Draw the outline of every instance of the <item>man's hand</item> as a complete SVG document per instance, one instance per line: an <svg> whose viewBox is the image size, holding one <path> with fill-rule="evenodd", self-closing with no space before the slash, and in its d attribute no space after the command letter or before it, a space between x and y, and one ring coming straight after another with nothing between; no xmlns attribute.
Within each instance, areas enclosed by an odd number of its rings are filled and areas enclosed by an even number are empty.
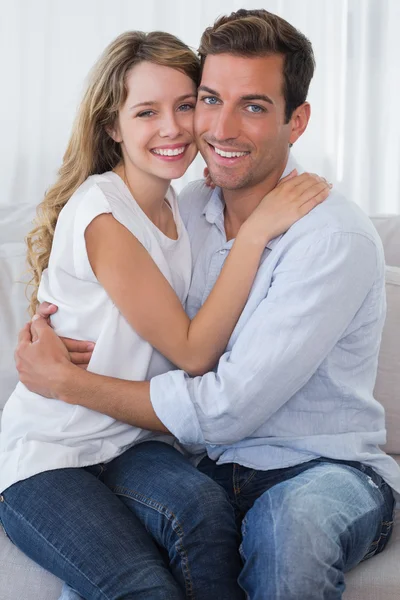
<svg viewBox="0 0 400 600"><path fill-rule="evenodd" d="M65 370L71 366L69 354L64 344L49 325L45 318L35 315L31 323L27 323L18 335L18 344L15 354L15 361L21 382L31 391L49 398L57 398L57 382L65 376Z"/></svg>
<svg viewBox="0 0 400 600"><path fill-rule="evenodd" d="M91 342L74 340L69 338L60 337L69 354L70 361L81 368L86 369L90 361L95 344ZM57 312L58 308L56 305L46 302L42 302L37 309L36 314L45 319L50 326L50 317Z"/></svg>
<svg viewBox="0 0 400 600"><path fill-rule="evenodd" d="M38 315L46 320L49 325L51 324L50 319L51 315L56 313L58 309L59 308L55 305L47 302L43 302L37 307L36 314Z"/></svg>

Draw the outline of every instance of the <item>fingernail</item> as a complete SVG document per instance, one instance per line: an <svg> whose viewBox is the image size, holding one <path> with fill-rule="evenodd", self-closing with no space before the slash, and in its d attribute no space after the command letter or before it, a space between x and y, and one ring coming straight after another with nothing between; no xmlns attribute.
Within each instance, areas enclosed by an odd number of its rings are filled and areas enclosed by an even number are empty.
<svg viewBox="0 0 400 600"><path fill-rule="evenodd" d="M87 345L86 349L89 350L89 351L94 349L94 343L91 343L87 344Z"/></svg>

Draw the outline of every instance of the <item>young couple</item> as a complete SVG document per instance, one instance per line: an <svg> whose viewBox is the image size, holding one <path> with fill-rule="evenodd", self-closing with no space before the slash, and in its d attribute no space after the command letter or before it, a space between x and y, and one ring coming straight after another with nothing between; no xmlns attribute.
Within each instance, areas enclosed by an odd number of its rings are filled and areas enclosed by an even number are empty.
<svg viewBox="0 0 400 600"><path fill-rule="evenodd" d="M125 33L108 47L94 70L56 183L39 206L37 227L27 239L37 292L30 307L47 300L59 308L42 304L38 312L51 318L53 329L40 317L22 330L16 357L21 380L3 411L0 453L0 519L9 538L30 557L68 583L84 599L156 598L330 600L342 598L345 571L383 549L392 529L393 490L400 492L400 469L379 447L385 440L384 413L372 396L385 309L383 252L376 231L359 209L331 190L323 178L299 172L288 150L306 129L310 112L306 98L315 63L310 42L287 22L263 10L239 11L216 21L202 36L198 58L180 41L166 33ZM180 196L180 213L169 180L182 176L199 148L216 189L201 181L189 185ZM77 596L67 587L62 597Z"/></svg>

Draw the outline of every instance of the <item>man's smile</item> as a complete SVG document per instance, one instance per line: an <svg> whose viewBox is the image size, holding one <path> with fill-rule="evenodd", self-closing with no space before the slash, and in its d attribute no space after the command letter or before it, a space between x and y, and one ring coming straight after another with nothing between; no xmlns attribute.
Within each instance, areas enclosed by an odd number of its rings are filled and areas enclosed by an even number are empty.
<svg viewBox="0 0 400 600"><path fill-rule="evenodd" d="M217 163L222 164L237 164L241 160L246 157L250 154L250 152L237 149L225 149L220 146L213 145L208 142L206 143L210 148L215 159Z"/></svg>

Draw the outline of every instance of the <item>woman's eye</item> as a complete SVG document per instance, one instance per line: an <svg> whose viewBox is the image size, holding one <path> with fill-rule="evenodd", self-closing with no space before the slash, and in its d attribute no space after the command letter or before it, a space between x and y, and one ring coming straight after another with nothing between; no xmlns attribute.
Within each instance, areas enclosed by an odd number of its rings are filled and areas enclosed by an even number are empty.
<svg viewBox="0 0 400 600"><path fill-rule="evenodd" d="M138 113L137 117L148 117L153 115L154 113L154 111L148 110L149 111L144 111L140 113Z"/></svg>
<svg viewBox="0 0 400 600"><path fill-rule="evenodd" d="M180 105L178 110L184 112L189 111L194 109L194 105L193 104L185 103L187 104Z"/></svg>
<svg viewBox="0 0 400 600"><path fill-rule="evenodd" d="M247 108L249 112L256 114L266 112L264 108L258 105L248 105Z"/></svg>
<svg viewBox="0 0 400 600"><path fill-rule="evenodd" d="M211 96L207 96L209 97L204 97L200 99L206 104L210 105L214 105L218 103L219 101L219 99L215 97Z"/></svg>

